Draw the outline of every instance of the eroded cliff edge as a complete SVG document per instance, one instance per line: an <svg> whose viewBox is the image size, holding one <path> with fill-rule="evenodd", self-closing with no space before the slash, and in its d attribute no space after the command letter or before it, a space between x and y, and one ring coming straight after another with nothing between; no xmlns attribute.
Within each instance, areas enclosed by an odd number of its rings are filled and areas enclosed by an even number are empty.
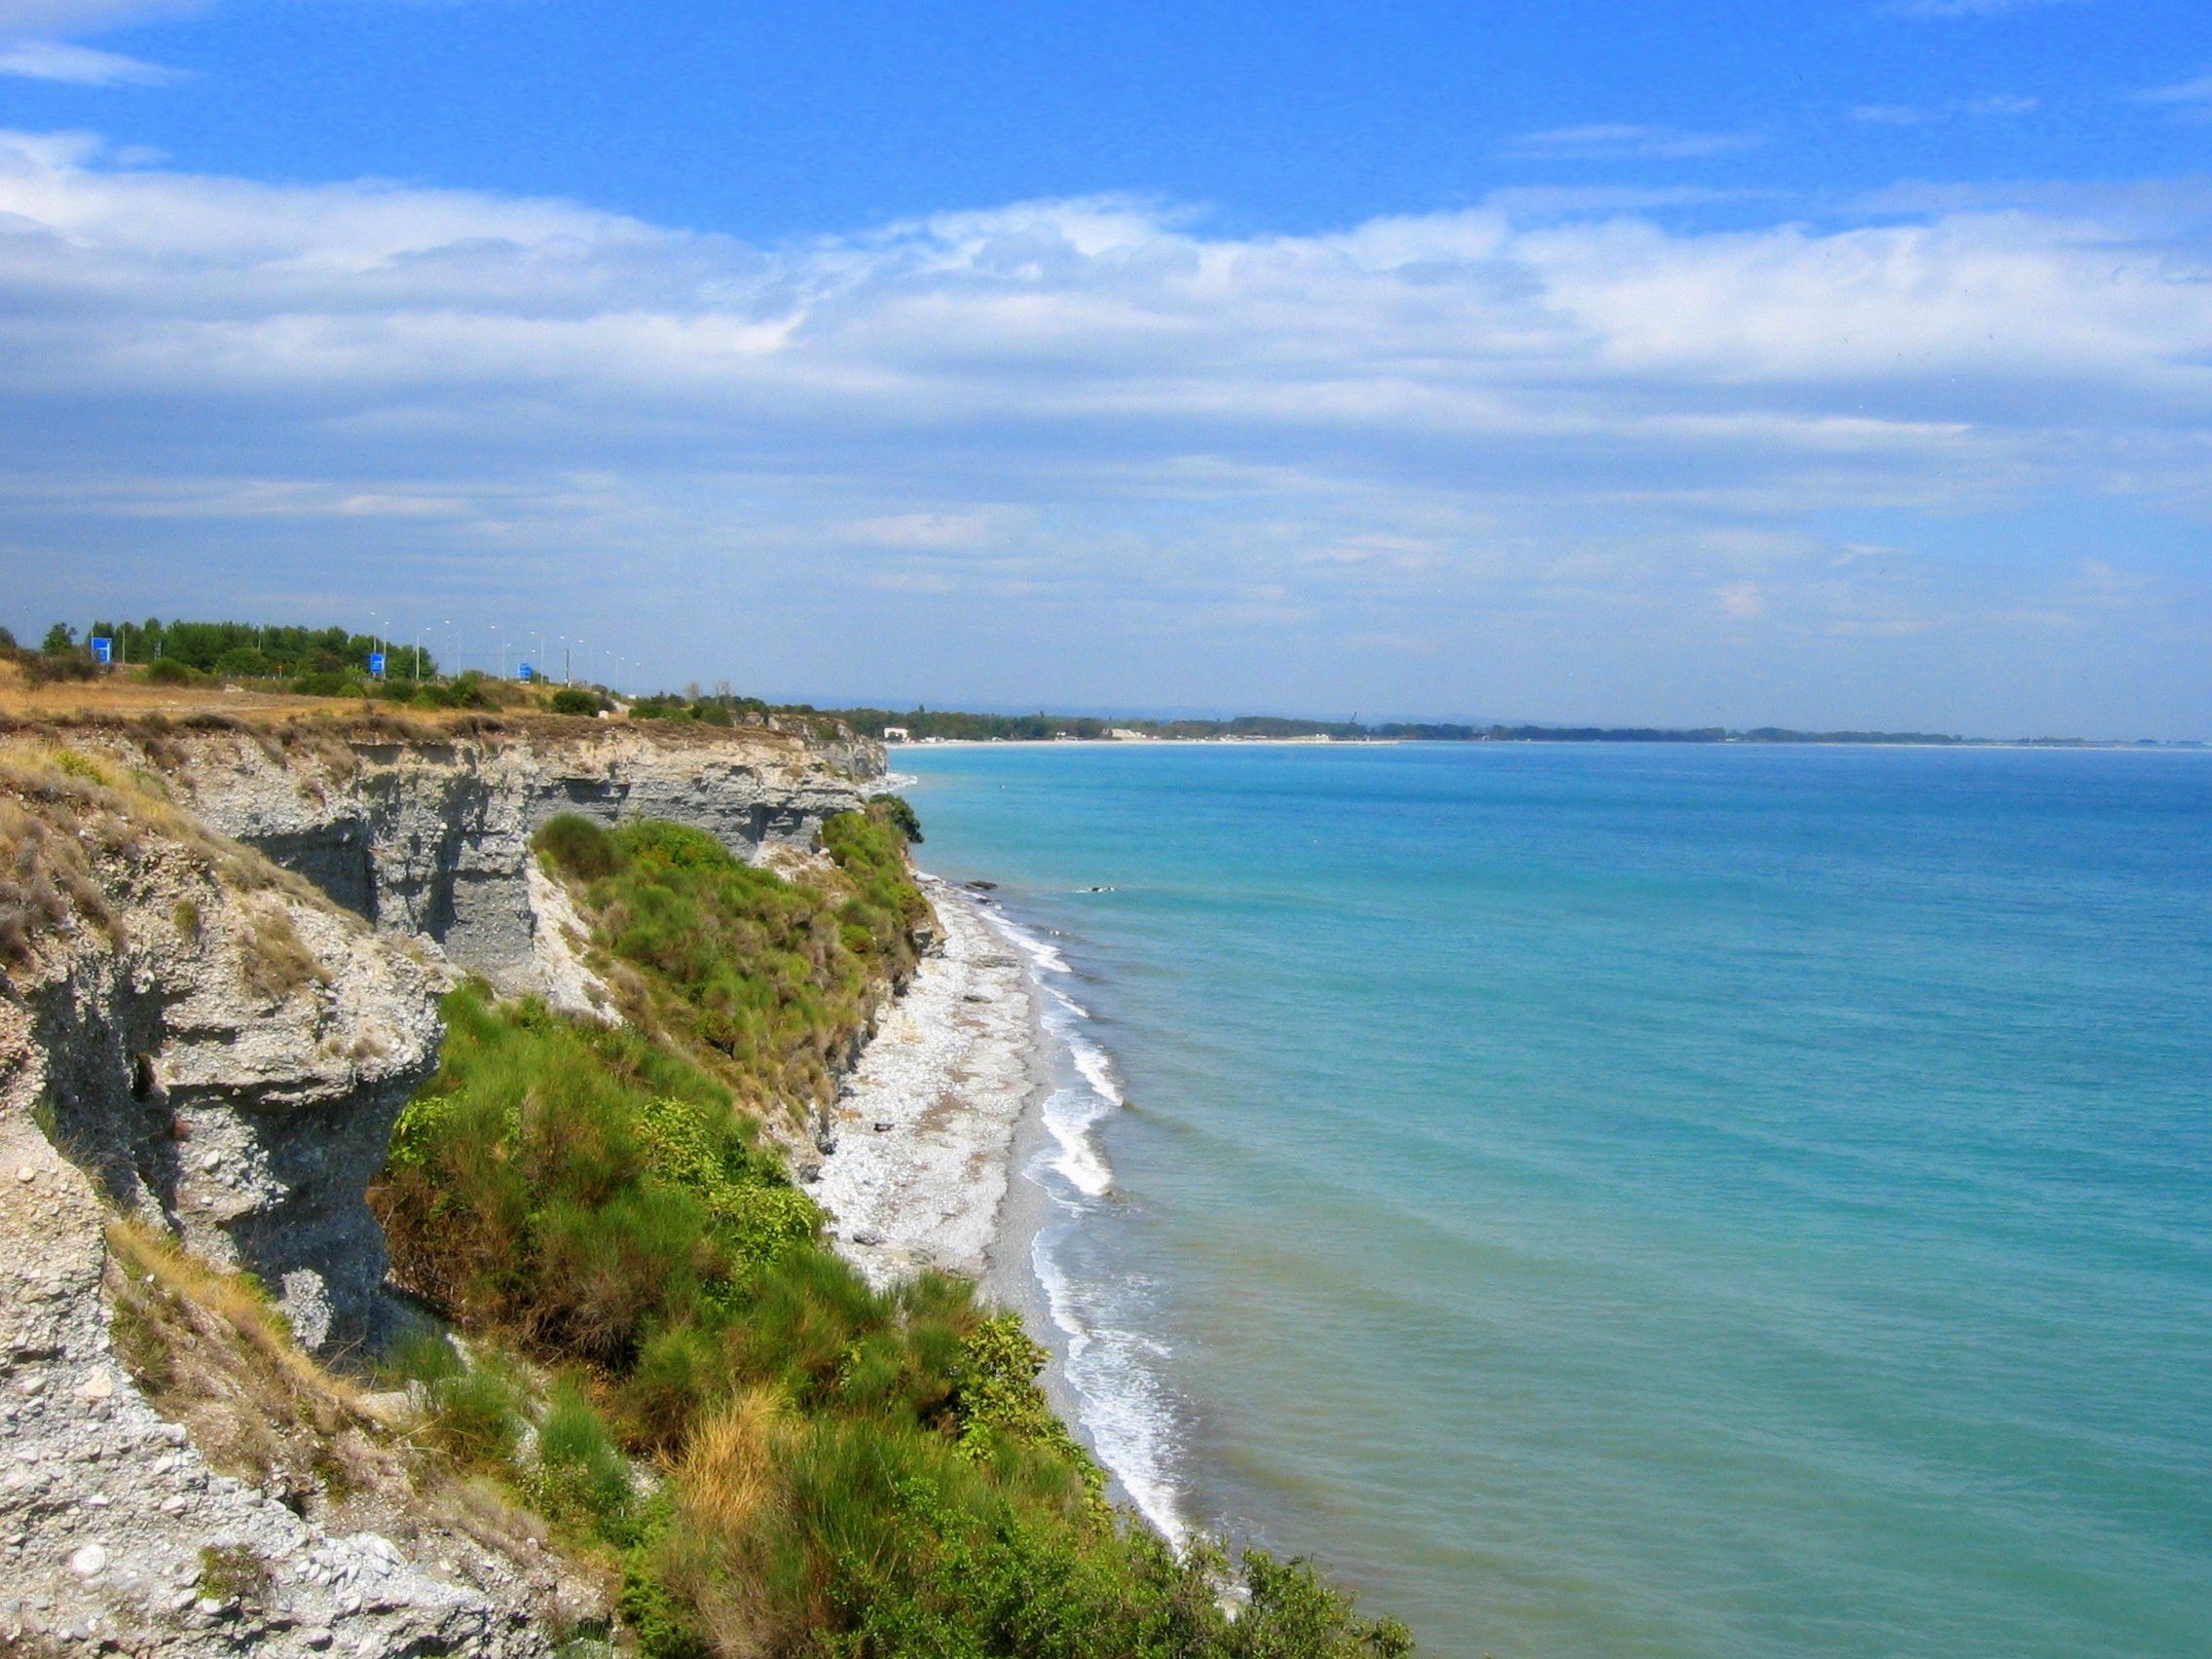
<svg viewBox="0 0 2212 1659"><path fill-rule="evenodd" d="M550 817L571 811L610 824L626 816L662 819L703 829L747 860L774 847L807 848L828 817L863 804L865 784L882 771L881 749L858 740L812 741L787 733L560 721L518 732L449 732L391 737L367 728L338 736L302 732L288 748L252 732L182 731L168 735L174 774L203 823L264 853L384 931L427 936L461 969L481 975L503 994L542 994L548 987L536 941L543 924L529 886L531 834Z"/></svg>
<svg viewBox="0 0 2212 1659"><path fill-rule="evenodd" d="M555 812L651 815L699 826L747 858L809 844L824 818L858 803L879 756L770 734L641 733L550 721L551 730L403 732L316 720L276 729L216 720L18 730L0 740L0 1183L7 1241L0 1412L13 1457L0 1481L0 1636L31 1652L52 1637L160 1653L327 1649L334 1626L363 1652L547 1650L554 1608L576 1594L529 1537L485 1541L482 1524L427 1521L410 1497L378 1520L373 1480L345 1503L223 1472L154 1408L116 1350L113 1216L132 1217L219 1269L251 1271L305 1346L337 1356L373 1345L387 1320L385 1238L363 1200L399 1109L437 1064L437 992L461 969L517 991L585 994L561 944L562 894L536 872L529 835ZM275 1573L251 1625L200 1593L207 1547L242 1550Z"/></svg>

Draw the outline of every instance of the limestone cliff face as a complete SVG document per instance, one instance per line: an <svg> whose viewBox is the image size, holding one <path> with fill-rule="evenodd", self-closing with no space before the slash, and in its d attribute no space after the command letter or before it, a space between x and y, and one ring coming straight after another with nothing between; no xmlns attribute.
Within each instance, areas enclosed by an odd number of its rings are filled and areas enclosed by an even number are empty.
<svg viewBox="0 0 2212 1659"><path fill-rule="evenodd" d="M459 968L482 975L504 994L558 992L544 958L560 954L541 938L550 923L531 891L529 838L550 816L573 811L610 823L625 816L656 817L704 829L748 860L775 847L807 847L828 816L862 804L867 780L882 773L881 749L857 739L812 744L782 733L570 723L571 730L393 741L369 736L272 752L243 734L199 733L183 746L178 777L203 822L305 876L336 901L385 931L428 936Z"/></svg>
<svg viewBox="0 0 2212 1659"><path fill-rule="evenodd" d="M831 750L776 732L606 730L565 720L537 730L400 735L365 726L103 728L24 736L0 747L0 829L15 873L0 875L0 932L32 934L7 966L8 1029L0 1034L0 1113L36 1114L49 1138L124 1208L157 1222L216 1266L250 1270L270 1285L307 1346L327 1352L375 1342L384 1312L385 1241L363 1199L400 1107L434 1070L440 1033L434 999L456 967L582 1014L612 1018L612 1002L580 959L581 926L564 893L537 870L529 837L556 812L661 817L704 828L745 858L809 846L826 817L859 804L881 752L850 740Z"/></svg>
<svg viewBox="0 0 2212 1659"><path fill-rule="evenodd" d="M47 798L12 797L8 839L18 868L52 866L42 879L64 900L6 969L10 1018L0 1036L0 1114L34 1120L60 1152L98 1182L113 1203L173 1233L213 1265L255 1272L277 1295L307 1346L328 1349L363 1343L376 1334L386 1262L382 1234L363 1200L400 1106L435 1068L438 1032L432 973L421 956L239 847L227 846L133 792L55 773L46 781Z"/></svg>
<svg viewBox="0 0 2212 1659"><path fill-rule="evenodd" d="M102 1228L121 1209L217 1267L257 1274L304 1345L327 1356L373 1346L389 1319L384 1236L364 1199L399 1109L437 1065L437 995L457 966L605 1018L611 1013L577 949L582 928L561 888L536 870L529 836L555 812L663 817L705 828L746 858L810 846L825 817L860 803L882 759L872 745L807 743L786 734L604 731L566 721L507 732L415 733L317 722L256 729L217 719L30 729L0 737L0 1400L13 1456L0 1486L0 1650L45 1652L106 1644L169 1659L250 1650L302 1659L336 1651L395 1655L461 1651L517 1659L552 1652L559 1620L597 1604L534 1537L502 1539L465 1499L441 1519L399 1467L342 1502L227 1472L180 1421L159 1413L118 1348L120 1283ZM205 1549L259 1563L264 1587L241 1604L205 1593ZM215 1388L209 1409L252 1414L256 1401Z"/></svg>

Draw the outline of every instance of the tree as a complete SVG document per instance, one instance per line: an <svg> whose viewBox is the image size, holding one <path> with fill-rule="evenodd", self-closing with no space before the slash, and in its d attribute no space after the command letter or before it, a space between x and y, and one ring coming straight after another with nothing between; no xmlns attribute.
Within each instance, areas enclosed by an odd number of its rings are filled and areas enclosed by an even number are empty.
<svg viewBox="0 0 2212 1659"><path fill-rule="evenodd" d="M56 622L50 627L44 638L41 648L47 654L65 654L75 647L76 640L75 629L65 622Z"/></svg>

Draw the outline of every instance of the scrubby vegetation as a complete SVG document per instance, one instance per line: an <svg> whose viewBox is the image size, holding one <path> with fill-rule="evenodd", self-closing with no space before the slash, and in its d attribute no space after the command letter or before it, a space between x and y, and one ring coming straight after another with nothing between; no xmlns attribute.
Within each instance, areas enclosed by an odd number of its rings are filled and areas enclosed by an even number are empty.
<svg viewBox="0 0 2212 1659"><path fill-rule="evenodd" d="M465 986L448 998L450 1031L440 1075L404 1113L376 1198L402 1279L460 1318L482 1354L505 1346L559 1378L533 1431L524 1390L496 1356L470 1368L427 1347L406 1359L452 1455L505 1471L517 1490L622 1565L624 1627L651 1659L790 1654L840 1659L1159 1655L1196 1659L1401 1654L1411 1645L1394 1623L1369 1624L1302 1565L1246 1557L1241 1615L1223 1612L1226 1563L1202 1549L1183 1559L1102 1500L1100 1473L1052 1414L1035 1381L1045 1358L1014 1318L980 1308L967 1283L934 1273L877 1292L819 1241L820 1211L789 1179L756 1116L825 1088L828 1063L888 978L909 967L924 907L908 876L899 813L883 804L830 821L823 836L830 866L800 882L743 866L709 838L664 825L554 820L538 836L539 856L580 895L605 955L637 976L644 1019L610 1031ZM649 1462L654 1479L633 1480L630 1458Z"/></svg>
<svg viewBox="0 0 2212 1659"><path fill-rule="evenodd" d="M504 681L472 669L449 676L430 653L410 643L342 629L148 618L141 623L93 621L81 638L72 624L55 623L35 652L16 648L12 637L0 644L0 655L13 659L33 688L66 681L90 681L106 674L154 685L177 687L218 682L314 697L355 699L430 709L483 709L535 706L542 700L541 688ZM597 691L563 687L556 712L596 712L607 704ZM95 662L90 643L97 637L109 640L113 655L106 670ZM372 674L374 653L385 657L383 675Z"/></svg>
<svg viewBox="0 0 2212 1659"><path fill-rule="evenodd" d="M866 813L840 813L826 825L822 841L833 867L803 884L742 862L703 831L664 823L634 823L609 831L576 816L558 817L539 831L537 850L551 868L573 881L603 948L625 967L646 1023L667 1033L736 1089L742 1104L761 1111L803 1110L829 1096L835 1061L857 1042L885 987L910 974L928 908L908 875L903 838L893 808L872 805Z"/></svg>
<svg viewBox="0 0 2212 1659"><path fill-rule="evenodd" d="M95 927L119 949L128 941L121 918L110 903L93 861L109 857L133 866L150 860L161 843L170 843L223 886L241 894L269 893L263 938L269 947L252 971L274 975L265 988L276 995L322 974L275 902L282 896L317 903L320 896L302 878L277 868L256 852L211 833L169 801L158 776L140 767L129 772L69 748L23 746L0 756L0 965L27 963L41 938Z"/></svg>
<svg viewBox="0 0 2212 1659"><path fill-rule="evenodd" d="M608 701L598 693L584 687L565 686L553 693L548 706L552 713L571 716L594 717L611 706Z"/></svg>

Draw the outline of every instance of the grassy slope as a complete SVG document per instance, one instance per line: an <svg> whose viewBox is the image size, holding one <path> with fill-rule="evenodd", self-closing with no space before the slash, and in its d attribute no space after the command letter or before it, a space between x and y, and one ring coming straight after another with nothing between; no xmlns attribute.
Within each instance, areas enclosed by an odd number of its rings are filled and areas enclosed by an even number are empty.
<svg viewBox="0 0 2212 1659"><path fill-rule="evenodd" d="M1182 1561L1101 1501L1099 1473L1050 1411L1034 1380L1044 1358L1014 1318L978 1308L967 1283L932 1273L879 1294L816 1240L821 1217L755 1130L756 1115L814 1100L885 983L910 969L925 905L908 878L899 814L888 803L830 821L823 839L836 871L804 885L743 865L696 832L645 823L608 832L575 819L546 827L540 853L578 891L604 949L638 976L655 1030L602 1031L465 987L452 997L443 1071L404 1116L378 1199L401 1275L464 1321L570 1373L528 1458L519 1462L497 1373L427 1377L455 1446L514 1469L533 1497L625 1560L627 1615L645 1651L658 1655L1346 1655L1404 1651L1399 1628L1368 1625L1301 1565L1247 1558L1251 1605L1233 1621L1216 1604L1222 1564L1203 1553ZM654 1458L666 1477L649 1498L631 1489L612 1446Z"/></svg>

